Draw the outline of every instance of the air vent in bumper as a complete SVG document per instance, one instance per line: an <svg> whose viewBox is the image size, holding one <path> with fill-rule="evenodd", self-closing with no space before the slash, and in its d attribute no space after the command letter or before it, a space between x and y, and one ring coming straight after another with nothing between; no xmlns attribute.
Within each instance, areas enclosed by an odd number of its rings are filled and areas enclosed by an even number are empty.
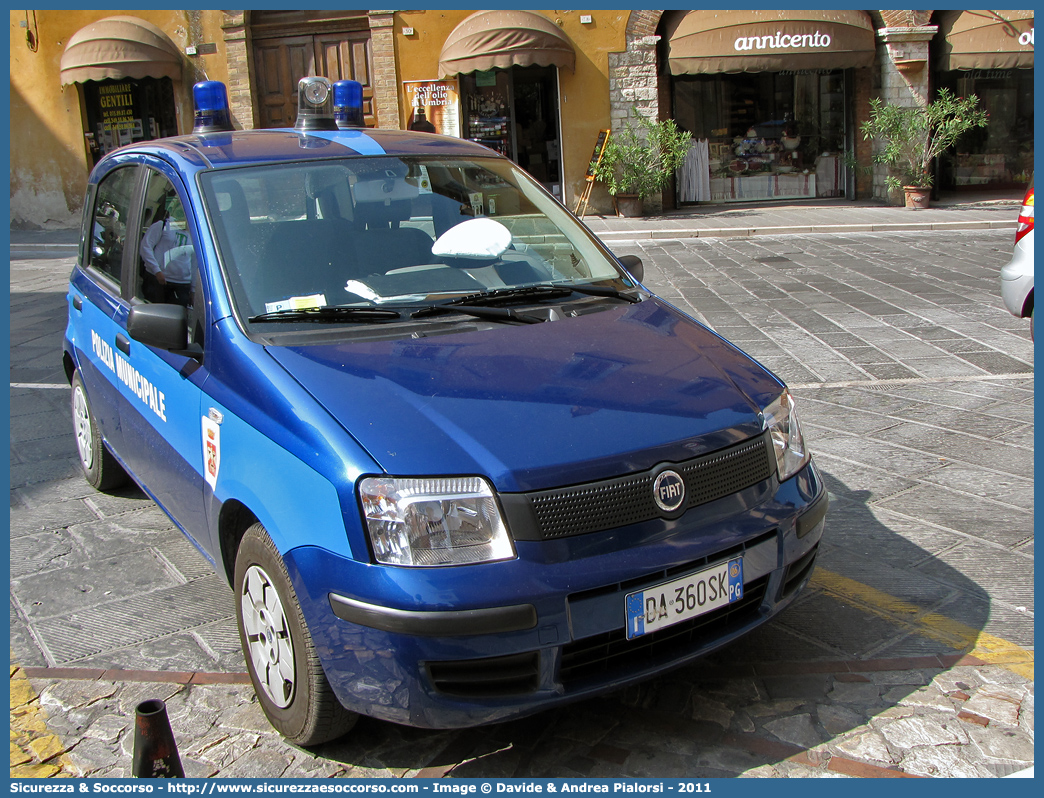
<svg viewBox="0 0 1044 798"><path fill-rule="evenodd" d="M446 661L432 661L426 663L428 674L435 688L444 694L467 698L490 697L525 694L537 689L539 678L539 652L533 651L514 655L468 660Z"/></svg>
<svg viewBox="0 0 1044 798"><path fill-rule="evenodd" d="M791 595L810 574L814 568L818 549L818 543L811 550L787 567L784 576L783 584L780 593L781 599Z"/></svg>

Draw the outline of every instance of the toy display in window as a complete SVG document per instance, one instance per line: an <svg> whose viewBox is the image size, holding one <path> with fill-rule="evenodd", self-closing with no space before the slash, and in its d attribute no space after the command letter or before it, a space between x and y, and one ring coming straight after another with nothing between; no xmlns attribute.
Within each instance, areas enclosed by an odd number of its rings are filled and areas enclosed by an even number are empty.
<svg viewBox="0 0 1044 798"><path fill-rule="evenodd" d="M780 148L776 141L758 136L756 128L751 127L747 132L745 137L734 136L729 154L729 160L724 165L726 173L735 176L774 171Z"/></svg>
<svg viewBox="0 0 1044 798"><path fill-rule="evenodd" d="M783 134L780 139L782 151L779 161L778 171L783 173L797 171L801 168L801 155L799 149L801 142L801 136L797 134L795 126L791 123L784 127Z"/></svg>

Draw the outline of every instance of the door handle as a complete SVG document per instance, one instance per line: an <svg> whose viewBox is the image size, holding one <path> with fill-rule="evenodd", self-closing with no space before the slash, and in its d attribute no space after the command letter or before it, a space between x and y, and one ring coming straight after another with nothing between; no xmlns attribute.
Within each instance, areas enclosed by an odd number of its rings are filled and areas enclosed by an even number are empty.
<svg viewBox="0 0 1044 798"><path fill-rule="evenodd" d="M77 295L74 295L72 301L73 306L75 310L80 311L82 310L82 306L83 302L81 297Z"/></svg>
<svg viewBox="0 0 1044 798"><path fill-rule="evenodd" d="M130 355L130 339L121 334L117 334L116 339L116 348L129 357Z"/></svg>

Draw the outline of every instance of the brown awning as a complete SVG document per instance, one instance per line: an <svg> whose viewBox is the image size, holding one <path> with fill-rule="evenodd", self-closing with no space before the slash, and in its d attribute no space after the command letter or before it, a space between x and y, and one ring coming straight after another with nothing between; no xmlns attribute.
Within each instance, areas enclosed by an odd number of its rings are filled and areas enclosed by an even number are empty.
<svg viewBox="0 0 1044 798"><path fill-rule="evenodd" d="M861 11L808 11L745 11L690 11L668 24L666 34L670 72L675 75L819 69L834 69L872 66L876 48L874 28L868 15Z"/></svg>
<svg viewBox="0 0 1044 798"><path fill-rule="evenodd" d="M1033 10L1009 11L968 10L956 12L948 12L940 17L936 54L936 65L939 70L974 69L992 70L1033 67Z"/></svg>
<svg viewBox="0 0 1044 798"><path fill-rule="evenodd" d="M467 17L449 34L440 54L439 75L443 77L480 70L536 65L564 67L575 70L575 54L572 44L562 30L549 19L533 12L514 10L479 11Z"/></svg>
<svg viewBox="0 0 1044 798"><path fill-rule="evenodd" d="M112 16L82 27L69 40L61 57L60 70L62 85L90 80L156 78L168 77L174 80L181 80L183 65L179 49L164 32L151 23L133 16Z"/></svg>

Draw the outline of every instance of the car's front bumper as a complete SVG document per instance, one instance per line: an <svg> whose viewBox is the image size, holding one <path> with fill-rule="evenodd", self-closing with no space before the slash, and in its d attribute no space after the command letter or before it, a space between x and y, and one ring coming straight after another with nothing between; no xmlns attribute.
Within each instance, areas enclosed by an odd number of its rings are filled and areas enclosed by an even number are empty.
<svg viewBox="0 0 1044 798"><path fill-rule="evenodd" d="M310 546L289 551L286 562L317 650L335 693L348 709L395 722L430 728L455 728L496 721L604 692L658 674L719 648L773 617L794 599L812 571L823 526L827 496L813 464L780 487L776 481L692 510L674 522L655 521L564 541L519 542L516 561L449 568L393 568L356 563ZM709 613L630 641L625 636L625 595L738 556L743 558L744 598Z"/></svg>

